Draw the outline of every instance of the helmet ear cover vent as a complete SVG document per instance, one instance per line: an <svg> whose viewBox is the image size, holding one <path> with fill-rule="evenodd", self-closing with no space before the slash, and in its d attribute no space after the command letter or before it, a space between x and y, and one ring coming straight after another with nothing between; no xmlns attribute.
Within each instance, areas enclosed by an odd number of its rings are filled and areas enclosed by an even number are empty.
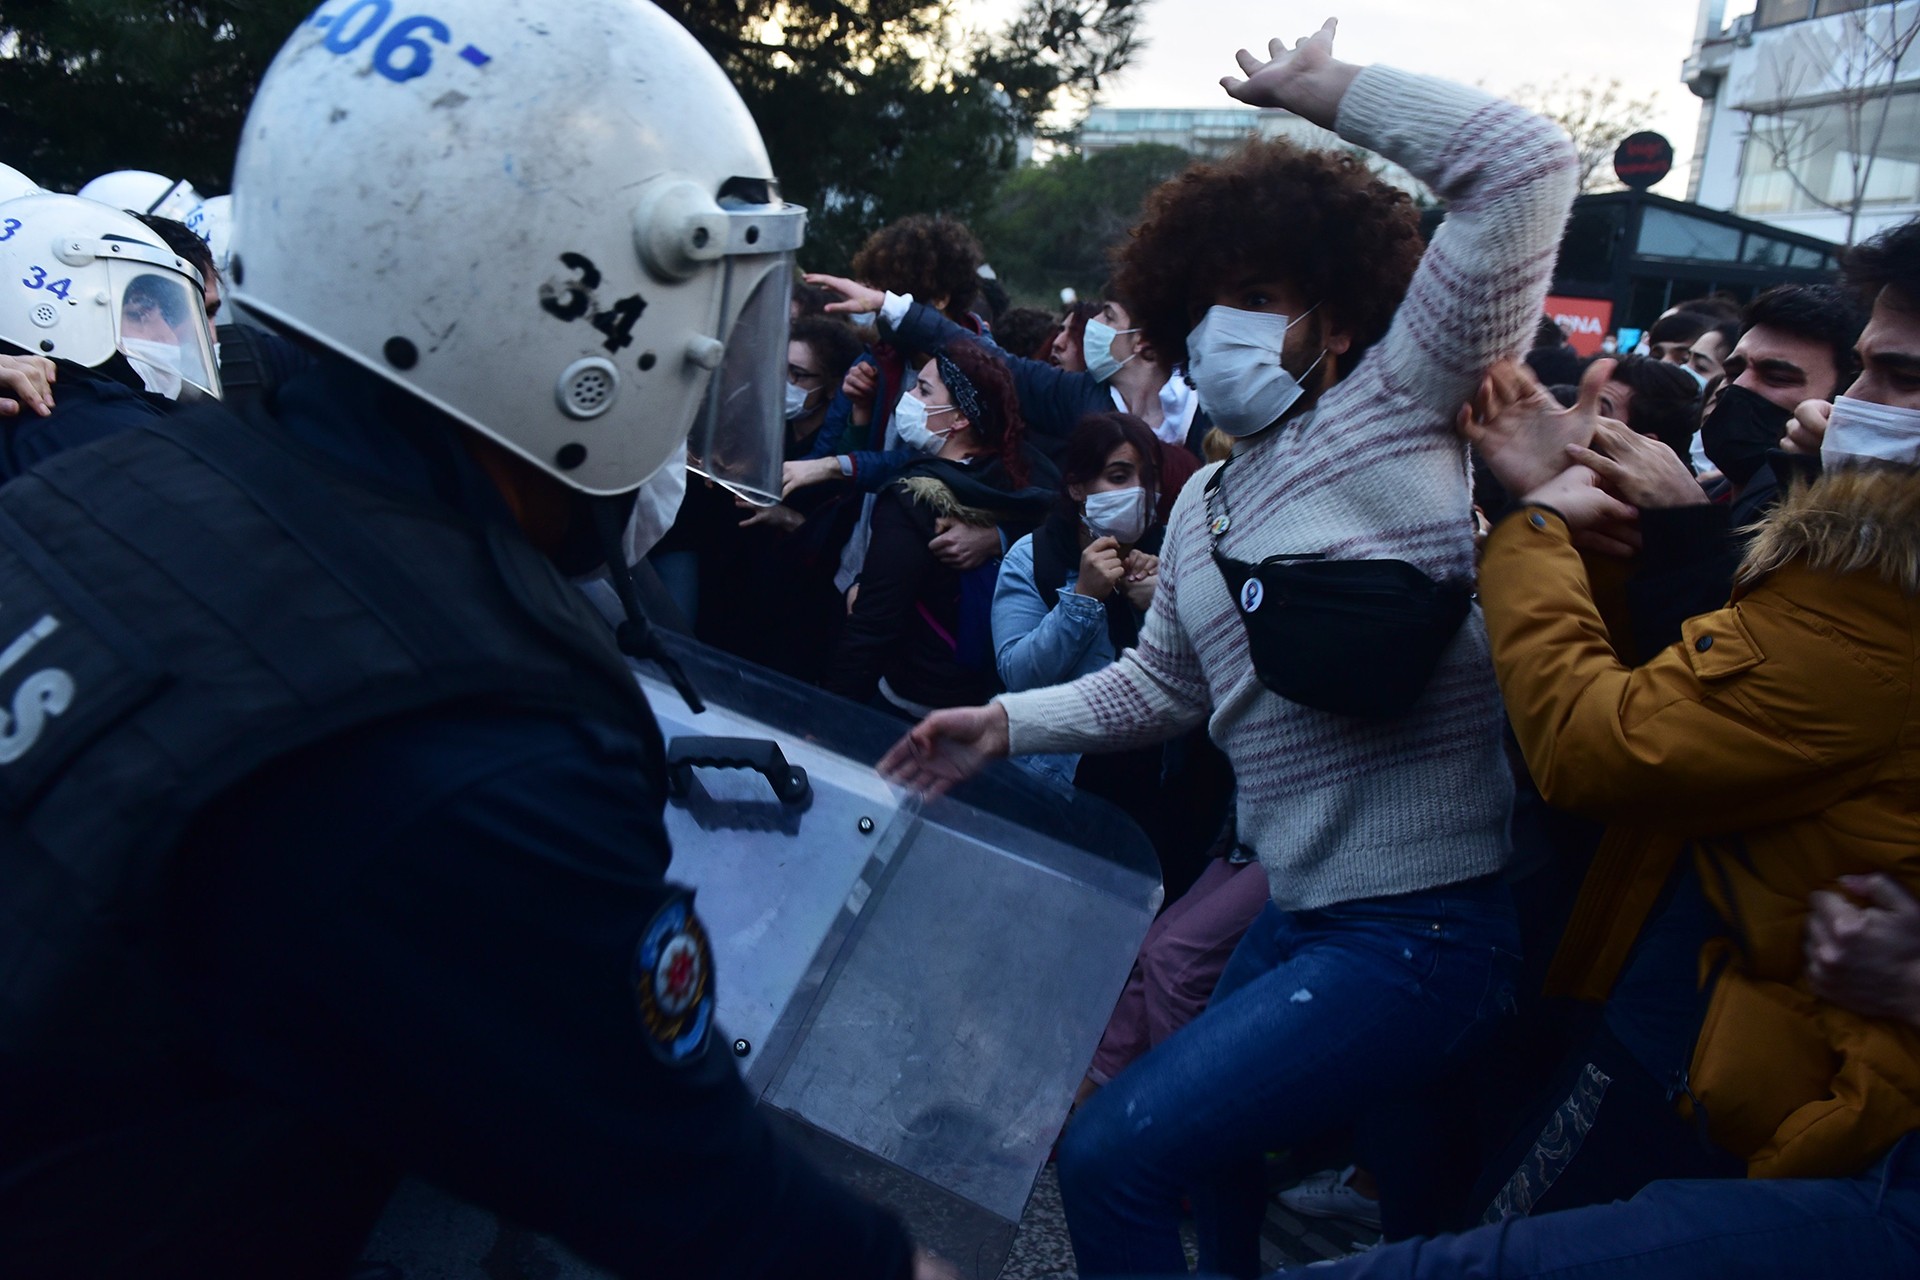
<svg viewBox="0 0 1920 1280"><path fill-rule="evenodd" d="M31 314L32 322L39 327L52 327L58 320L58 310L50 303L42 302L35 306Z"/></svg>
<svg viewBox="0 0 1920 1280"><path fill-rule="evenodd" d="M599 357L589 357L574 362L562 371L556 387L556 397L560 410L571 418L583 420L596 417L606 412L618 397L619 381L617 369L610 361Z"/></svg>

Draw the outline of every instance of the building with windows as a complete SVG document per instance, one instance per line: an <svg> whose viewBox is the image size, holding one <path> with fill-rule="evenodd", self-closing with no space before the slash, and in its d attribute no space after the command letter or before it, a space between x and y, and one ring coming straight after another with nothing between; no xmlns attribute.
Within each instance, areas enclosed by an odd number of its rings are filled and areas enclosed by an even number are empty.
<svg viewBox="0 0 1920 1280"><path fill-rule="evenodd" d="M1683 79L1703 103L1688 190L1689 200L1826 240L1857 241L1920 214L1920 44L1920 0L1755 0L1751 11L1728 18L1728 0L1701 0L1693 50L1683 67Z"/></svg>
<svg viewBox="0 0 1920 1280"><path fill-rule="evenodd" d="M1253 139L1285 139L1305 148L1332 149L1348 147L1336 135L1288 111L1239 107L1175 108L1128 108L1096 106L1090 110L1077 135L1080 151L1089 156L1131 145L1156 144L1175 146L1202 158L1218 159ZM1369 153L1368 160L1380 177L1426 201L1431 200L1423 185L1404 169Z"/></svg>
<svg viewBox="0 0 1920 1280"><path fill-rule="evenodd" d="M1595 354L1604 334L1646 330L1669 308L1688 300L1721 293L1743 303L1777 283L1830 283L1837 274L1835 244L1718 210L1631 190L1578 196L1563 236L1548 310L1584 356Z"/></svg>

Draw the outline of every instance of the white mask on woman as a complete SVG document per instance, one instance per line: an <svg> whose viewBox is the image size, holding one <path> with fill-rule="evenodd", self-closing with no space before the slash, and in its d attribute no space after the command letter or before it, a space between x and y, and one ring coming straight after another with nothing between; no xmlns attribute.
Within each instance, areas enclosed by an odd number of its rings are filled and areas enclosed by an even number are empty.
<svg viewBox="0 0 1920 1280"><path fill-rule="evenodd" d="M785 417L787 421L793 421L806 415L808 401L811 395L808 391L789 381L785 387Z"/></svg>
<svg viewBox="0 0 1920 1280"><path fill-rule="evenodd" d="M909 391L902 396L895 409L894 420L902 444L909 449L925 455L937 454L956 428L945 432L935 432L928 427L928 419L935 414L954 412L954 406L930 407Z"/></svg>
<svg viewBox="0 0 1920 1280"><path fill-rule="evenodd" d="M1147 492L1140 485L1125 488L1088 493L1083 505L1083 521L1095 538L1110 537L1124 545L1136 544L1146 531L1148 520Z"/></svg>
<svg viewBox="0 0 1920 1280"><path fill-rule="evenodd" d="M1188 337L1188 371L1198 391L1201 406L1214 426L1231 436L1242 437L1258 433L1280 420L1305 392L1300 380L1282 366L1281 355L1287 330L1313 310L1294 318L1213 305ZM1324 349L1305 373L1310 374L1325 355Z"/></svg>

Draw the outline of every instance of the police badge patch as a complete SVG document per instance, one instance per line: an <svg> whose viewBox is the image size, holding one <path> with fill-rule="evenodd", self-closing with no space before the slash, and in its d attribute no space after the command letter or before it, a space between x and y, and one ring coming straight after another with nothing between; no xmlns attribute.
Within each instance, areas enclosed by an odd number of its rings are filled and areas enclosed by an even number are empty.
<svg viewBox="0 0 1920 1280"><path fill-rule="evenodd" d="M650 922L636 950L631 981L648 1044L656 1056L669 1065L685 1063L704 1051L711 1031L714 999L712 955L708 937L692 909L692 897L680 894L659 910Z"/></svg>

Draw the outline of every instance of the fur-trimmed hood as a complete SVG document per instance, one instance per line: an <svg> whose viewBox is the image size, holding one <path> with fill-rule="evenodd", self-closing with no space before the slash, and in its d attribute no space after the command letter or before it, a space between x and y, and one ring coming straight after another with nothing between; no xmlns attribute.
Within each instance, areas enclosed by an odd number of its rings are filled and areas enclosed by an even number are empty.
<svg viewBox="0 0 1920 1280"><path fill-rule="evenodd" d="M1027 487L1015 487L998 458L965 463L942 459L926 459L916 462L894 482L910 501L932 512L936 518L951 517L963 523L983 527L1014 525L1030 528L1043 520L1054 499L1058 473L1044 457L1029 455L1028 464L1033 476Z"/></svg>
<svg viewBox="0 0 1920 1280"><path fill-rule="evenodd" d="M1794 485L1778 505L1759 523L1738 576L1744 587L1797 559L1814 570L1837 574L1871 571L1910 594L1920 594L1920 469L1871 463L1826 472L1810 484Z"/></svg>
<svg viewBox="0 0 1920 1280"><path fill-rule="evenodd" d="M952 517L965 524L984 527L998 525L1002 517L1000 512L964 503L946 482L934 475L918 474L903 477L899 482L901 488L916 502L932 511L937 518Z"/></svg>

